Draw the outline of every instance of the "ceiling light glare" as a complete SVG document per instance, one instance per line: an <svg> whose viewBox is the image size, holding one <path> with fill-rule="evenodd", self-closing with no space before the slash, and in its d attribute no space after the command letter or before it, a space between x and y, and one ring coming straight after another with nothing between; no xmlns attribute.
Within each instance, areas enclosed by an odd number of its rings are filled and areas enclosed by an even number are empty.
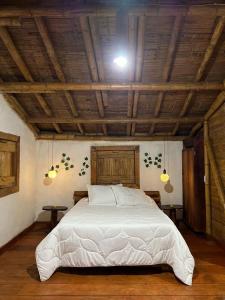
<svg viewBox="0 0 225 300"><path fill-rule="evenodd" d="M115 64L120 67L123 68L127 65L127 58L123 56L119 56L117 57L113 60L114 64Z"/></svg>

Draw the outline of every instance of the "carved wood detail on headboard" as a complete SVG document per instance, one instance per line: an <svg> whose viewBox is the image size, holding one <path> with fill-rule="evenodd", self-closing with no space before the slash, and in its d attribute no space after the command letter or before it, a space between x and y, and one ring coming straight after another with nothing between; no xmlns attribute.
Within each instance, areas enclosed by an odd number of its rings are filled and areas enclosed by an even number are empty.
<svg viewBox="0 0 225 300"><path fill-rule="evenodd" d="M139 146L105 146L91 147L91 184L115 184L122 183L124 186L140 188L140 179L139 156Z"/></svg>

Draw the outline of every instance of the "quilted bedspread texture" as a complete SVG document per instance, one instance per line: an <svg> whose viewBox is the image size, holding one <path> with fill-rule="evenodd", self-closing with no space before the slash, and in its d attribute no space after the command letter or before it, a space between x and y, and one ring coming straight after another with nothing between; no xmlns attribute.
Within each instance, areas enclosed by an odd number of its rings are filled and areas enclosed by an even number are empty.
<svg viewBox="0 0 225 300"><path fill-rule="evenodd" d="M171 266L176 276L183 282L188 285L192 285L192 280L194 265L194 260L184 239L174 224L158 207L155 203L147 206L116 207L108 206L90 206L87 199L83 199L64 216L60 222L40 243L36 249L36 259L41 281L47 280L54 272L59 267L84 267L107 266L135 266L146 265L167 264Z"/></svg>

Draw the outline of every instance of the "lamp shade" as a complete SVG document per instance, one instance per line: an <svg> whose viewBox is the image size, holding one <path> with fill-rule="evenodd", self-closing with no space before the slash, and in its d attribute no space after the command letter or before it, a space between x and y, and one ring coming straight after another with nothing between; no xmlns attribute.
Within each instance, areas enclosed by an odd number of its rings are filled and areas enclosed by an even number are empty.
<svg viewBox="0 0 225 300"><path fill-rule="evenodd" d="M169 178L170 178L166 171L166 169L164 169L162 174L160 176L161 181L164 182L168 182Z"/></svg>

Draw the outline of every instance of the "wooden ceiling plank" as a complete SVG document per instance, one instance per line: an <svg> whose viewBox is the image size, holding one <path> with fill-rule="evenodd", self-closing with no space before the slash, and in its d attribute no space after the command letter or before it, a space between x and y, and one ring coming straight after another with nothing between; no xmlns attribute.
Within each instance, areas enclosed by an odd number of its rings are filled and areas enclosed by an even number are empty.
<svg viewBox="0 0 225 300"><path fill-rule="evenodd" d="M70 8L63 7L59 7L33 6L28 5L23 7L2 6L0 12L0 17L34 17L32 16L60 17L64 18L69 17L92 16L101 17L101 16L116 17L117 7L110 7L104 8L100 6L88 6L68 7ZM198 16L196 17L204 16L208 17L209 15L213 17L225 15L225 5L221 4L192 5L187 6L185 5L171 5L148 5L143 8L144 6L128 7L128 13L131 15L140 16L142 15L154 17L179 16L179 15L186 16Z"/></svg>
<svg viewBox="0 0 225 300"><path fill-rule="evenodd" d="M223 16L224 17L220 17L217 23L213 32L208 46L206 50L202 61L197 71L195 78L195 82L198 82L203 79L204 76L206 76L207 67L217 46L220 39L224 30L225 24L225 17ZM191 91L186 98L183 106L179 115L180 117L184 116L187 112L189 108L195 93Z"/></svg>
<svg viewBox="0 0 225 300"><path fill-rule="evenodd" d="M0 27L0 36L2 40L2 41L9 52L11 56L14 61L26 80L30 82L34 82L33 78L31 74L22 57L18 51L8 31L5 27ZM40 105L44 111L48 116L49 116L53 115L47 103L43 97L42 95L36 94L35 95L35 96ZM53 125L57 132L59 132L59 127L57 124L53 124Z"/></svg>
<svg viewBox="0 0 225 300"><path fill-rule="evenodd" d="M57 78L62 82L66 82L66 80L65 75L59 62L53 45L49 35L47 26L44 21L41 17L35 17L34 20L42 40L48 54L50 60L54 68ZM64 94L72 114L74 117L78 117L79 113L78 115L77 109L74 103L72 94L70 92L66 91L65 90ZM80 132L80 133L85 131L81 128L83 126L79 126L78 128Z"/></svg>
<svg viewBox="0 0 225 300"><path fill-rule="evenodd" d="M62 134L42 133L40 134L39 134L37 139L44 140L49 140L53 139L56 140L79 140L77 141L89 140L100 141L98 140L111 141L122 141L120 142L129 141L182 141L188 137L186 136L108 136L98 135L92 136L94 135L84 136L75 135L72 133Z"/></svg>
<svg viewBox="0 0 225 300"><path fill-rule="evenodd" d="M219 91L225 90L223 83L219 82L187 82L183 83L179 82L153 83L110 83L106 82L102 83L95 82L91 83L58 82L5 82L0 84L0 92L5 93L27 93L31 94L38 93L53 93L59 91L149 91L156 92L161 91L165 92L176 91Z"/></svg>
<svg viewBox="0 0 225 300"><path fill-rule="evenodd" d="M181 16L177 16L174 21L169 45L167 55L166 62L163 69L162 76L162 80L167 83L170 79L172 69L176 52L179 35L181 30L182 18ZM154 116L156 117L159 115L160 111L163 101L164 97L164 93L160 92L156 101L155 111L154 112ZM153 123L150 129L149 134L153 134L155 129L155 125Z"/></svg>
<svg viewBox="0 0 225 300"><path fill-rule="evenodd" d="M142 75L143 64L144 54L144 44L145 24L145 18L144 16L140 16L138 19L137 41L136 63L135 74L135 81L137 82L141 81ZM133 112L132 116L135 118L137 116L138 108L139 96L139 92L135 90L134 95L133 108ZM131 131L131 135L133 135L135 134L136 126L134 122L132 125Z"/></svg>
<svg viewBox="0 0 225 300"><path fill-rule="evenodd" d="M48 124L49 123L77 124L81 123L82 124L112 124L116 123L121 124L132 123L134 122L138 124L160 123L161 124L172 124L178 122L187 124L191 123L202 122L204 118L200 117L185 117L155 118L155 117L143 119L144 118L109 118L101 119L103 118L95 119L76 118L72 117L68 118L54 117L40 117L38 118L30 118L27 120L31 123L37 124L44 123Z"/></svg>
<svg viewBox="0 0 225 300"><path fill-rule="evenodd" d="M100 78L99 77L99 72L96 60L93 42L92 33L91 31L88 17L86 17L82 16L81 18L80 16L80 24L81 30L83 37L85 48L92 79L94 82L98 82ZM102 95L101 91L96 91L95 93L99 115L100 117L104 118L104 108ZM107 129L106 126L102 126L103 133L107 133Z"/></svg>

